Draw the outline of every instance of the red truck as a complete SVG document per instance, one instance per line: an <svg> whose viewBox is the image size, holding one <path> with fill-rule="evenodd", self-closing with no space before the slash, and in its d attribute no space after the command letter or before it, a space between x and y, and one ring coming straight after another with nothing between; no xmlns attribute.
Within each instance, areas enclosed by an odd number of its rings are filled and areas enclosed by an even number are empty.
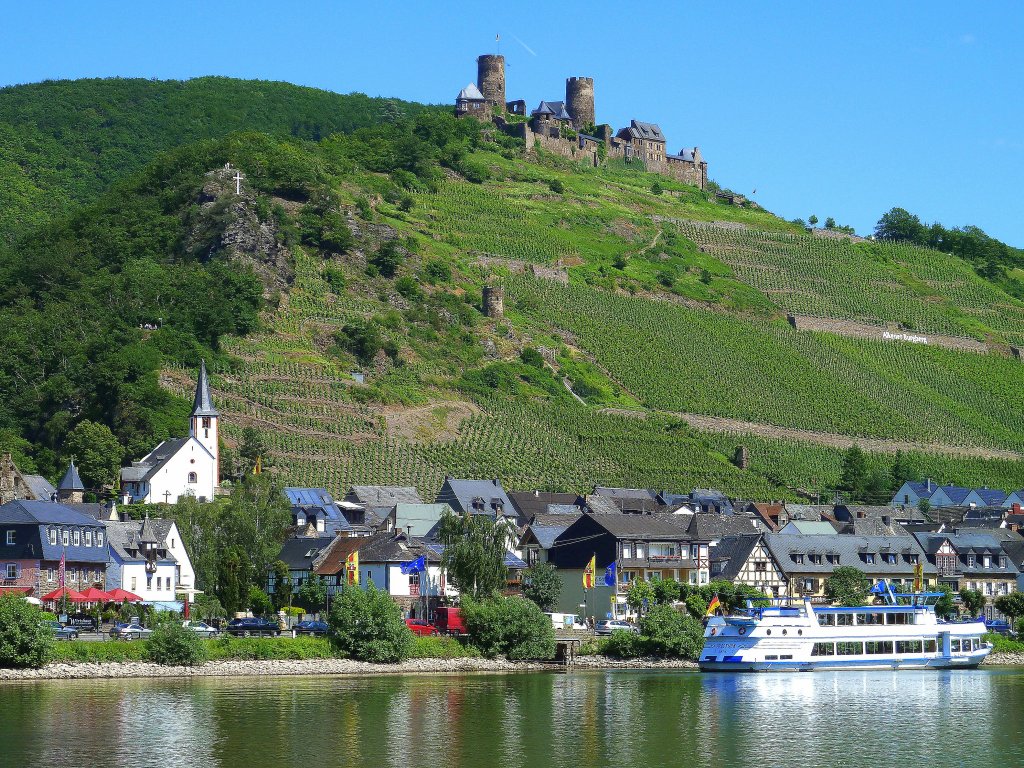
<svg viewBox="0 0 1024 768"><path fill-rule="evenodd" d="M442 635L464 635L468 634L459 608L455 607L440 607L436 609L433 623Z"/></svg>

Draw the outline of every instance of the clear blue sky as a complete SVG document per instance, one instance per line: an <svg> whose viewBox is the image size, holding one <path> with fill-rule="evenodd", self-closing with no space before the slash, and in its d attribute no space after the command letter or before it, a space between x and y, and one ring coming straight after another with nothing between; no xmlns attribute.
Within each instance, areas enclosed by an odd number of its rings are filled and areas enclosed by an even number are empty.
<svg viewBox="0 0 1024 768"><path fill-rule="evenodd" d="M1024 177L1024 3L927 2L536 3L430 2L100 2L9 3L5 11L4 45L0 46L0 83L13 84L60 78L131 76L184 79L209 74L287 81L342 92L354 91L434 103L450 103L460 88L475 78L475 55L496 50L495 33L508 62L507 95L529 101L562 98L566 76L594 76L598 120L619 127L633 117L661 124L672 150L699 144L715 180L754 198L785 218L830 215L866 234L883 211L897 204L946 226L975 224L1011 244L1024 247L1024 207L1020 185Z"/></svg>

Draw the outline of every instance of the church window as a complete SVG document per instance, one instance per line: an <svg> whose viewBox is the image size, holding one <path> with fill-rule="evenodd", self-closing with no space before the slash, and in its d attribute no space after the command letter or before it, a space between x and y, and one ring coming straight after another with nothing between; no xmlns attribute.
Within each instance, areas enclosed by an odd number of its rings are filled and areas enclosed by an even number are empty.
<svg viewBox="0 0 1024 768"><path fill-rule="evenodd" d="M211 417L202 417L202 424L201 424L203 429L209 429L211 426Z"/></svg>
<svg viewBox="0 0 1024 768"><path fill-rule="evenodd" d="M193 484L198 482L197 473L193 472L188 473L188 482Z"/></svg>

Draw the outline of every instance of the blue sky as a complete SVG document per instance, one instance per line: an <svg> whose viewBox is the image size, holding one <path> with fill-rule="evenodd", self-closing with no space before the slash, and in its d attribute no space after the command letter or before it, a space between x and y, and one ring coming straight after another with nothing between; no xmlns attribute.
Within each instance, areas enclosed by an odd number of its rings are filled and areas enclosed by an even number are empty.
<svg viewBox="0 0 1024 768"><path fill-rule="evenodd" d="M4 44L0 48L0 83L13 84L49 79L104 76L186 78L210 74L286 81L342 92L355 91L434 103L450 103L460 88L475 78L475 55L499 50L507 57L507 97L536 101L562 98L566 76L594 76L598 120L619 127L633 118L660 123L671 150L699 144L715 181L753 197L783 217L832 216L866 234L884 211L896 204L947 226L974 224L1018 247L1024 247L1024 206L1017 186L1024 177L1024 108L1021 81L1024 65L1024 4L928 2L535 3L437 2L100 2L90 2L10 3L5 10Z"/></svg>

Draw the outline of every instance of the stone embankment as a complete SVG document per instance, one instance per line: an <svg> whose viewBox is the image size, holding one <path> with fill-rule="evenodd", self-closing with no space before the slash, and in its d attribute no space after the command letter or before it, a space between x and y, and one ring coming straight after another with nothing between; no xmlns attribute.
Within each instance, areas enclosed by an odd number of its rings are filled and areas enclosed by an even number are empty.
<svg viewBox="0 0 1024 768"><path fill-rule="evenodd" d="M993 653L988 656L983 663L983 666L1024 666L1024 653L1000 652L1002 653Z"/></svg>

